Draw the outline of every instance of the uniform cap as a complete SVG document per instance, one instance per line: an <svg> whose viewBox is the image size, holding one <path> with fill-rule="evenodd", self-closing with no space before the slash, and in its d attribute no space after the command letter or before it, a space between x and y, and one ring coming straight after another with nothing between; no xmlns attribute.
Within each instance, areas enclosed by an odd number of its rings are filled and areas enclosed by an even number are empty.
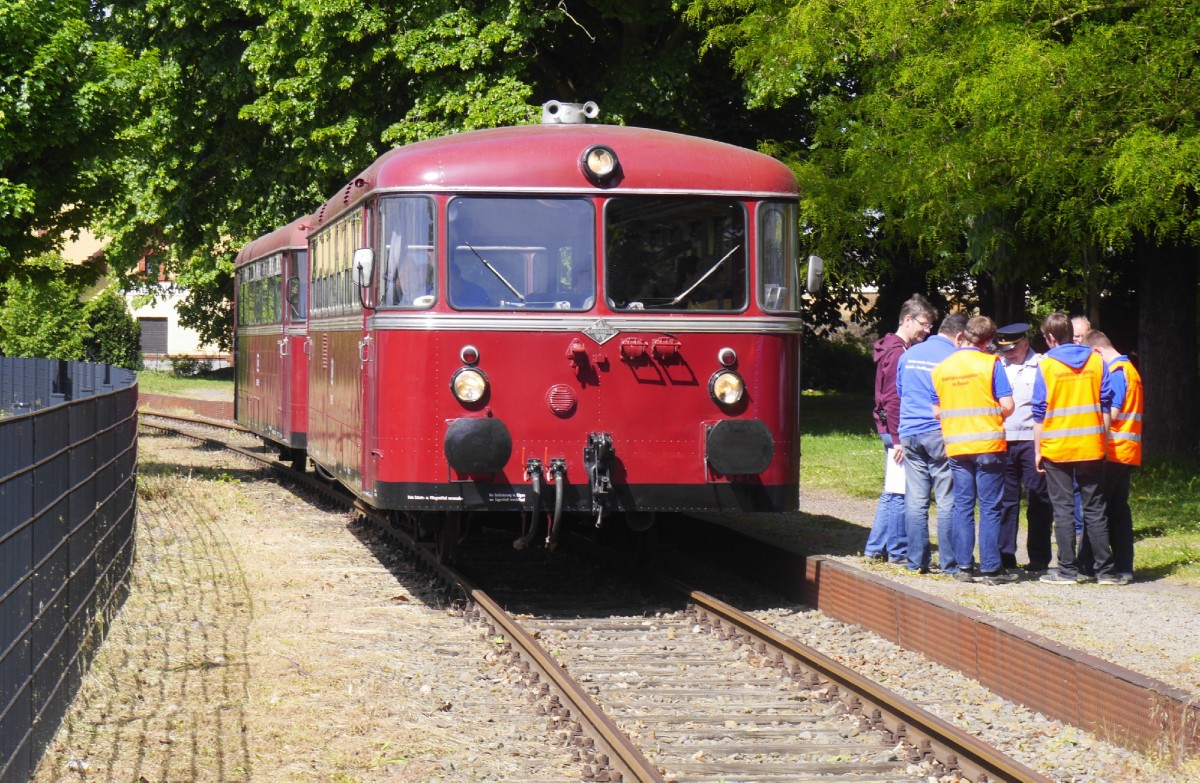
<svg viewBox="0 0 1200 783"><path fill-rule="evenodd" d="M996 344L1001 347L1007 347L1015 344L1021 339L1025 337L1030 328L1029 324L1023 323L1017 323L1008 325L997 330L995 337Z"/></svg>

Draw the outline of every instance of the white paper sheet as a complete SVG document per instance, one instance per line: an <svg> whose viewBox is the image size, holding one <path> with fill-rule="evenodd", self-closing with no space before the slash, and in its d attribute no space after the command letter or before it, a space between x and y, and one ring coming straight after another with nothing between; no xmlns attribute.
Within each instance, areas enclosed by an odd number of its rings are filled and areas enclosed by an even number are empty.
<svg viewBox="0 0 1200 783"><path fill-rule="evenodd" d="M906 481L905 480L905 468L903 462L897 464L894 459L893 448L888 448L885 452L885 480L884 491L890 493L901 494L905 494Z"/></svg>

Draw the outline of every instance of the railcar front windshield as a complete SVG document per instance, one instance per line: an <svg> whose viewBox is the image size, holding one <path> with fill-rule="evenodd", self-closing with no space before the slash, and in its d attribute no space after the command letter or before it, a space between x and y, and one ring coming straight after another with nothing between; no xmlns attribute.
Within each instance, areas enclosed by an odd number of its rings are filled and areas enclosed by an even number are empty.
<svg viewBox="0 0 1200 783"><path fill-rule="evenodd" d="M574 198L490 197L458 197L450 202L448 214L448 289L450 305L457 309L524 310L585 310L594 306L596 285L594 209L589 200Z"/></svg>
<svg viewBox="0 0 1200 783"><path fill-rule="evenodd" d="M605 258L606 292L609 306L618 311L739 311L746 307L748 293L746 211L737 200L714 198L658 197L622 197L609 200L605 212Z"/></svg>

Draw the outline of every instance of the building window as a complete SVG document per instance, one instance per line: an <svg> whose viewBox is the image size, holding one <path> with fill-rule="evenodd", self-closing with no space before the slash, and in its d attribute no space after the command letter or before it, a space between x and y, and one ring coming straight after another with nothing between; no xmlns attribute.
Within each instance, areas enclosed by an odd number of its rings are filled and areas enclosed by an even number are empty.
<svg viewBox="0 0 1200 783"><path fill-rule="evenodd" d="M168 355L168 319L164 317L142 317L138 319L141 329L140 345L143 355Z"/></svg>

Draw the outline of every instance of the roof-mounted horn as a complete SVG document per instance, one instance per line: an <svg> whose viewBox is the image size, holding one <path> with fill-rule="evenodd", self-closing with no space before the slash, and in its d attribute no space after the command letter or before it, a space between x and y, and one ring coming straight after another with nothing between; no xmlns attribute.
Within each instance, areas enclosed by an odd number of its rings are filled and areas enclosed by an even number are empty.
<svg viewBox="0 0 1200 783"><path fill-rule="evenodd" d="M542 124L583 124L589 119L593 119L598 116L599 108L595 102L589 101L583 104L567 103L551 100L542 105Z"/></svg>

